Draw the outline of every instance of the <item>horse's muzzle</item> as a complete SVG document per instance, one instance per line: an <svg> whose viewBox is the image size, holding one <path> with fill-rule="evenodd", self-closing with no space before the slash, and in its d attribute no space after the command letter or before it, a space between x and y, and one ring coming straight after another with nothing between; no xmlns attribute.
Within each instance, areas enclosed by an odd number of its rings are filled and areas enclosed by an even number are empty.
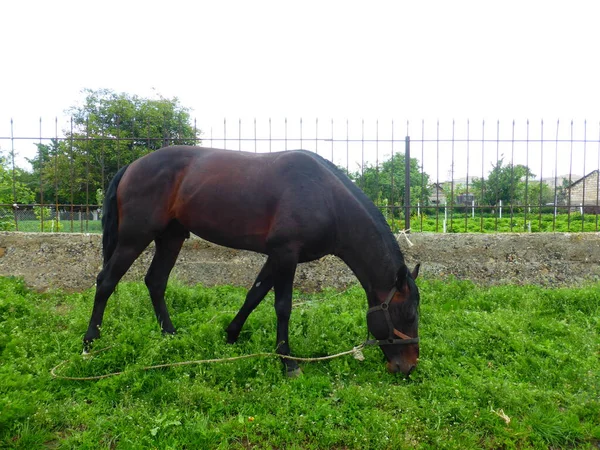
<svg viewBox="0 0 600 450"><path fill-rule="evenodd" d="M390 373L395 373L402 372L407 378L411 374L416 367L416 364L405 363L398 361L388 361L386 365L387 369Z"/></svg>

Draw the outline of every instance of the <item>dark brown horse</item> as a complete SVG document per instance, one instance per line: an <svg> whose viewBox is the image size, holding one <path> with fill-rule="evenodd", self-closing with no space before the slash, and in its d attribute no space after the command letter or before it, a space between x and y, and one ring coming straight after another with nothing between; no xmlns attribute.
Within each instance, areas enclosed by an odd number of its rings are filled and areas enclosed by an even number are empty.
<svg viewBox="0 0 600 450"><path fill-rule="evenodd" d="M331 163L315 154L304 150L261 154L183 146L175 146L156 151L137 160L117 173L107 190L102 221L104 266L98 276L93 310L84 341L84 352L98 336L106 304L117 284L136 259L153 240L156 248L155 255L145 278L157 318L164 333L175 333L164 299L168 277L183 244L190 232L219 245L263 253L267 259L238 313L227 328L228 342L235 343L246 320L272 287L275 292L275 308L277 319L277 353L289 356L288 327L292 304L292 287L297 264L317 259L328 254L337 255L352 269L366 292L369 307L367 325L386 357L388 370L408 374L415 368L418 358L418 319L419 291L414 281L418 273L418 265L412 273L408 270L397 242L382 214L357 186ZM294 360L281 358L289 375L299 373L299 367Z"/></svg>

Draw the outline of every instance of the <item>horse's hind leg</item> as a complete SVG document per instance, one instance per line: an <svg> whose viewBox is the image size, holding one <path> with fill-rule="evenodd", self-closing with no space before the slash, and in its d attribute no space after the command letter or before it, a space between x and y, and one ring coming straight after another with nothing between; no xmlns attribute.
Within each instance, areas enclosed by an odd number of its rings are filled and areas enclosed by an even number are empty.
<svg viewBox="0 0 600 450"><path fill-rule="evenodd" d="M289 320L291 315L292 305L293 283L298 259L292 250L283 248L278 252L277 256L273 261L273 269L275 300L275 310L277 318L277 345L276 352L280 355L288 376L293 377L300 375L301 371L296 361L284 357L290 355L289 336Z"/></svg>
<svg viewBox="0 0 600 450"><path fill-rule="evenodd" d="M96 290L93 309L88 328L83 341L84 349L84 353L88 352L94 339L98 338L100 334L100 328L107 302L120 280L150 241L146 242L138 242L134 245L127 245L117 244L115 251L107 263L98 275L96 285Z"/></svg>
<svg viewBox="0 0 600 450"><path fill-rule="evenodd" d="M154 257L145 278L145 282L150 294L156 317L163 333L175 334L175 329L170 318L167 308L164 296L169 276L180 252L182 246L185 239L189 237L189 233L177 222L171 222L168 228L155 239L156 248Z"/></svg>
<svg viewBox="0 0 600 450"><path fill-rule="evenodd" d="M273 286L273 278L271 266L271 259L268 258L258 275L254 283L248 292L244 303L235 317L226 329L228 337L227 340L228 343L235 343L237 340L245 322L254 309L259 305L269 291Z"/></svg>

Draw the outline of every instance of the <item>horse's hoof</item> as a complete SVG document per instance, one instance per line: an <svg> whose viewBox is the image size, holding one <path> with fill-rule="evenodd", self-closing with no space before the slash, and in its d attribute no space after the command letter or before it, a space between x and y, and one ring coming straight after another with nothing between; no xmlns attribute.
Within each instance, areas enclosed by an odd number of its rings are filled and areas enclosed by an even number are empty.
<svg viewBox="0 0 600 450"><path fill-rule="evenodd" d="M288 378L295 378L300 377L303 373L300 367L296 367L298 368L292 369L287 371L286 374Z"/></svg>
<svg viewBox="0 0 600 450"><path fill-rule="evenodd" d="M235 330L231 329L231 325L225 329L225 331L227 335L227 342L228 344L232 344L236 343L239 337L240 332Z"/></svg>
<svg viewBox="0 0 600 450"><path fill-rule="evenodd" d="M82 349L82 357L85 358L89 358L91 355L92 344L93 340L84 339Z"/></svg>
<svg viewBox="0 0 600 450"><path fill-rule="evenodd" d="M230 344L235 344L237 341L239 337L239 334L235 333L231 333L227 332L227 343Z"/></svg>

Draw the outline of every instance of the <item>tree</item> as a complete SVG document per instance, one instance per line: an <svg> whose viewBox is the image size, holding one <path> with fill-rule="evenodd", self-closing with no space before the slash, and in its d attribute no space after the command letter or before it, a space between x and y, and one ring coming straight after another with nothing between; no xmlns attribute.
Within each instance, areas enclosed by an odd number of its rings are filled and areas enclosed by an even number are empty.
<svg viewBox="0 0 600 450"><path fill-rule="evenodd" d="M21 180L26 172L19 168L14 168L14 174L9 160L0 153L0 204L3 205L24 204L28 204L32 203L34 199L34 195L30 188L24 183Z"/></svg>
<svg viewBox="0 0 600 450"><path fill-rule="evenodd" d="M12 209L14 204L29 204L33 202L34 198L34 194L20 179L25 172L21 169L15 167L13 171L12 165L7 158L0 154L0 230L10 230L14 228L14 222Z"/></svg>
<svg viewBox="0 0 600 450"><path fill-rule="evenodd" d="M55 203L57 198L62 197L59 194L61 187L64 188L64 181L69 179L65 174L64 166L67 162L62 154L61 145L60 141L56 139L52 139L50 144L36 144L38 150L36 158L26 158L32 168L32 172L26 172L22 173L20 179L31 191L35 193L35 203Z"/></svg>
<svg viewBox="0 0 600 450"><path fill-rule="evenodd" d="M487 179L477 178L473 179L471 192L473 193L477 202L481 205L497 206L501 200L504 205L512 204L515 205L543 205L553 200L553 192L547 184L535 181L536 175L526 166L509 164L505 166L502 158L494 165Z"/></svg>
<svg viewBox="0 0 600 450"><path fill-rule="evenodd" d="M355 172L349 175L371 200L379 206L404 206L405 202L405 154L397 153L379 165L366 164L362 171ZM430 192L428 175L421 172L417 158L410 158L410 186L411 203L421 202L427 204Z"/></svg>
<svg viewBox="0 0 600 450"><path fill-rule="evenodd" d="M31 183L36 185L36 201L41 202L43 194L44 203L75 204L95 204L98 189L104 190L118 169L149 152L164 146L174 144L193 145L199 143L199 131L192 124L188 108L181 106L177 98L167 99L160 96L155 100L122 93L118 94L108 89L94 90L83 90L85 97L82 105L70 107L67 111L71 116L70 129L64 130L65 139L54 140L49 144L37 144L38 150L36 157L28 160L32 166L34 175Z"/></svg>

